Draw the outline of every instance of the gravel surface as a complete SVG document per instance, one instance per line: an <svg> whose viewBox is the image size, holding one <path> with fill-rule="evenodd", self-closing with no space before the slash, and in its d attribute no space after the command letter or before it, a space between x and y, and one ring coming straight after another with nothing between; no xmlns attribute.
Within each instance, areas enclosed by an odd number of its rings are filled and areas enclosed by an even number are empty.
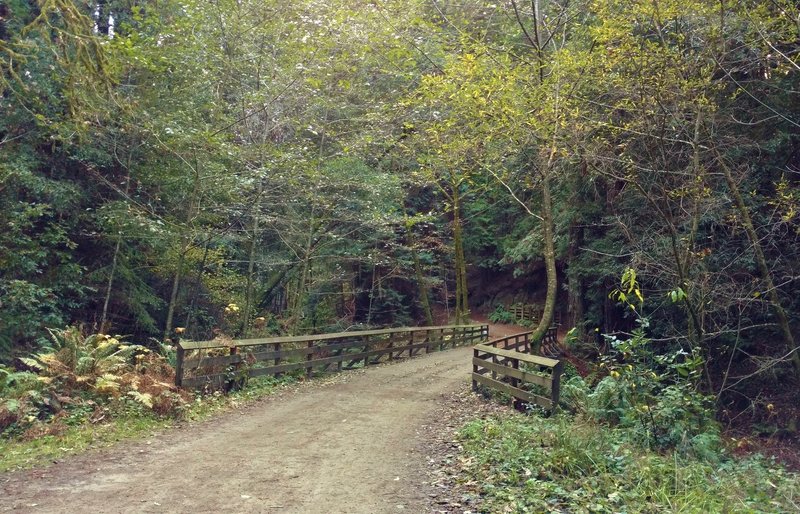
<svg viewBox="0 0 800 514"><path fill-rule="evenodd" d="M454 477L457 449L454 432L466 421L498 408L468 391L472 349L458 348L396 363L340 374L330 379L315 380L205 422L189 424L156 435L147 440L125 442L108 449L93 451L59 461L49 467L0 475L0 511L37 512L225 512L336 513L458 512L462 505L473 505L478 498L465 498ZM492 338L521 330L492 327Z"/></svg>

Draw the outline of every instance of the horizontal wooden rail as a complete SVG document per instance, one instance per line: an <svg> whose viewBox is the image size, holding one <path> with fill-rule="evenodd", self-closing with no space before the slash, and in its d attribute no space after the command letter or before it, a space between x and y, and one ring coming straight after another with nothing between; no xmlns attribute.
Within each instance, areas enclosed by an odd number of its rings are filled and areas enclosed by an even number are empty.
<svg viewBox="0 0 800 514"><path fill-rule="evenodd" d="M493 340L485 343L485 344L503 349L517 350L522 349L530 354L531 348L531 341L530 336L534 331L527 331L524 332Z"/></svg>
<svg viewBox="0 0 800 514"><path fill-rule="evenodd" d="M182 341L177 345L176 385L188 388L206 387L212 389L227 387L249 377L269 375L278 376L284 372L302 369L310 376L315 369L329 370L334 364L337 371L353 368L363 362L364 366L401 357L405 351L410 358L423 350L427 353L461 345L480 343L488 339L488 325L456 325L410 328L401 328L312 335L224 341L217 340L196 342Z"/></svg>
<svg viewBox="0 0 800 514"><path fill-rule="evenodd" d="M472 382L473 390L477 390L478 386L482 385L508 394L521 401L537 405L550 410L557 408L560 395L560 378L564 364L558 360L519 351L520 347L525 347L525 343L520 344L521 337L526 342L528 350L531 346L528 338L530 331L494 340L474 346ZM530 384L545 390L546 396L530 390Z"/></svg>

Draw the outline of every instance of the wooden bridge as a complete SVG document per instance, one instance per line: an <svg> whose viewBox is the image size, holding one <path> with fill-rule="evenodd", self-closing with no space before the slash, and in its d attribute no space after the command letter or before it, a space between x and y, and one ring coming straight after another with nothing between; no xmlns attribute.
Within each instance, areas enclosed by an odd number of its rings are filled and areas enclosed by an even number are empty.
<svg viewBox="0 0 800 514"><path fill-rule="evenodd" d="M285 372L304 369L308 377L316 370L329 371L334 365L337 371L389 361L403 356L412 357L423 351L427 353L488 340L488 325L456 325L412 328L401 328L324 334L225 341L217 340L196 342L182 341L177 345L176 385L188 388L203 388L216 389L230 387L251 377L271 375L278 376Z"/></svg>
<svg viewBox="0 0 800 514"><path fill-rule="evenodd" d="M227 389L243 385L249 377L276 376L301 369L310 377L315 372L340 371L361 367L465 345L474 345L472 378L473 390L483 386L512 396L520 401L552 410L558 405L563 364L556 359L531 353L537 349L532 343L530 331L488 341L489 325L456 325L412 328L400 328L312 335L237 340L183 341L178 343L175 384L182 387L205 389ZM550 327L539 348L548 352L557 347L556 327Z"/></svg>

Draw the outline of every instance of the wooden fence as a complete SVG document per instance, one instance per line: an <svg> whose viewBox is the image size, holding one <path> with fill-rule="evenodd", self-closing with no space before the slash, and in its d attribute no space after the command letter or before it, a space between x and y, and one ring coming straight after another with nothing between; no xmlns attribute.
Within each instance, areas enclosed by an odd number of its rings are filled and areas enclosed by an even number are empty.
<svg viewBox="0 0 800 514"><path fill-rule="evenodd" d="M542 308L538 306L530 304L515 304L508 307L508 311L514 316L515 320L522 321L530 321L532 322L538 320L541 316L542 312Z"/></svg>
<svg viewBox="0 0 800 514"><path fill-rule="evenodd" d="M546 409L553 410L558 406L560 391L560 381L563 365L562 361L521 352L520 348L531 350L529 337L532 331L494 340L484 344L474 346L472 382L473 390L477 390L479 384L508 394L524 402L538 405ZM543 394L531 389L536 389L536 385Z"/></svg>
<svg viewBox="0 0 800 514"><path fill-rule="evenodd" d="M542 317L543 309L541 306L530 304L515 304L508 307L507 309L514 317L518 321L525 321L536 322ZM553 314L552 326L560 326L561 322L561 316L560 312L556 310Z"/></svg>
<svg viewBox="0 0 800 514"><path fill-rule="evenodd" d="M526 321L535 322L542 318L542 307L530 304L515 304L508 307L507 310L513 315L515 320L520 321ZM558 311L553 311L553 317L552 326L557 327L561 324L561 313Z"/></svg>
<svg viewBox="0 0 800 514"><path fill-rule="evenodd" d="M215 389L224 387L250 377L269 375L276 376L288 371L304 369L309 377L315 368L327 371L334 365L337 371L353 368L363 362L364 366L398 358L406 351L409 358L423 350L427 352L488 340L488 325L458 325L412 328L401 328L313 335L225 341L216 340L196 342L182 341L177 345L176 385L188 388L206 387Z"/></svg>

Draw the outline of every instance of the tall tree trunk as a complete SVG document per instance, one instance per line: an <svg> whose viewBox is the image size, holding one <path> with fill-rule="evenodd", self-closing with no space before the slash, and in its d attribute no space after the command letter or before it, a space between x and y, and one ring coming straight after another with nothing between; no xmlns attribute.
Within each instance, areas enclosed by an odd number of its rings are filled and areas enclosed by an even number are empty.
<svg viewBox="0 0 800 514"><path fill-rule="evenodd" d="M263 182L260 180L257 195L257 200L254 209L254 217L248 255L248 270L246 280L245 303L241 331L245 337L249 334L251 313L253 309L253 298L254 276L255 264L256 244L259 234L260 211L259 211L262 192L263 192Z"/></svg>
<svg viewBox="0 0 800 514"><path fill-rule="evenodd" d="M542 217L544 245L543 253L545 262L547 282L547 289L545 303L542 318L531 336L533 342L537 350L540 342L551 325L557 296L558 285L554 243L554 223L550 181L551 165L547 166L542 181ZM555 156L553 152L551 159Z"/></svg>
<svg viewBox="0 0 800 514"><path fill-rule="evenodd" d="M181 248L175 273L173 279L172 287L170 297L170 301L168 307L167 316L163 338L165 340L169 339L173 328L173 323L179 289L182 278L183 267L186 254L190 246L188 241L185 241Z"/></svg>
<svg viewBox="0 0 800 514"><path fill-rule="evenodd" d="M297 289L295 293L294 299L291 303L291 308L290 317L299 319L302 309L304 301L310 266L310 261L314 243L314 235L316 231L314 225L313 214L309 227L309 231L305 249L302 259L301 267L297 282Z"/></svg>
<svg viewBox="0 0 800 514"><path fill-rule="evenodd" d="M416 248L412 225L406 214L405 220L407 236L407 240L414 265L415 277L419 291L420 303L423 309L426 319L426 321L429 326L433 325L433 317L429 297L429 291L426 280L422 272L422 268L418 253Z"/></svg>
<svg viewBox="0 0 800 514"><path fill-rule="evenodd" d="M583 279L575 269L575 262L577 258L579 249L583 242L583 237L584 229L573 221L569 231L569 243L567 259L569 302L570 317L568 326L576 327L576 337L583 341L585 334L584 322L585 315L584 299L585 293L585 285Z"/></svg>
<svg viewBox="0 0 800 514"><path fill-rule="evenodd" d="M118 231L110 272L101 316L100 330L105 332L107 319L108 309L113 288L113 284L115 277L118 261L119 253L121 249L122 233ZM128 175L126 179L125 194L127 196L130 189L130 177L129 166L124 166L128 171Z"/></svg>
<svg viewBox="0 0 800 514"><path fill-rule="evenodd" d="M204 244L204 250L201 262L197 269L194 282L193 293L191 299L184 326L185 326L187 331L186 333L187 337L196 337L197 333L193 329L192 325L195 312L197 305L197 299L200 293L202 282L202 276L205 270L209 251L210 240L207 239Z"/></svg>
<svg viewBox="0 0 800 514"><path fill-rule="evenodd" d="M467 282L465 257L463 245L462 223L460 212L460 198L458 192L457 187L453 187L453 226L456 281L456 323L464 323L468 320L469 314Z"/></svg>
<svg viewBox="0 0 800 514"><path fill-rule="evenodd" d="M201 200L201 178L199 172L199 163L195 155L195 161L193 166L180 155L176 154L192 171L194 180L193 185L193 190L189 198L189 203L186 209L185 216L185 231L182 240L176 271L174 276L163 337L164 340L168 340L171 335L179 290L182 278L185 259L186 255L193 243L193 235L189 236L185 235L187 232L191 234L191 224L194 218L195 210L195 206L199 207Z"/></svg>

